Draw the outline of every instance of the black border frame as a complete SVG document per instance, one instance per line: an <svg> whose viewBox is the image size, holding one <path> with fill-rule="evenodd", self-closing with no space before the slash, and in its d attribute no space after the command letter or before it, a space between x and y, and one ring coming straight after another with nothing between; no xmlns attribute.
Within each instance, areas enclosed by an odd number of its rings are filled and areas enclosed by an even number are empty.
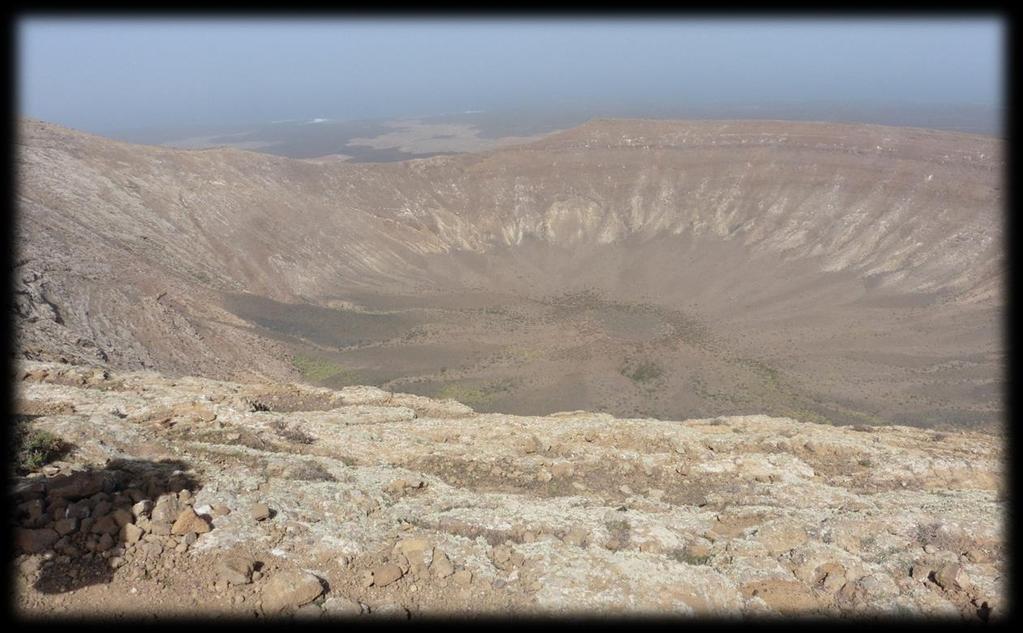
<svg viewBox="0 0 1023 633"><path fill-rule="evenodd" d="M18 37L17 20L26 17L58 17L147 18L194 17L210 18L259 17L270 19L313 17L320 15L350 19L548 19L580 21L590 19L656 19L697 17L811 19L842 18L965 18L994 17L1002 19L1005 38L1003 77L1003 137L1008 141L1004 174L1006 235L1004 247L1010 261L1014 253L1011 247L1020 225L1015 213L1017 198L1014 179L1016 127L1015 123L1017 56L1015 20L1009 3L978 2L929 6L863 2L824 9L817 3L782 2L769 7L755 4L717 2L671 10L631 3L626 7L596 9L550 4L527 7L521 4L507 10L481 11L478 6L450 4L423 9L421 5L386 4L392 11L381 10L380 5L360 7L323 5L283 6L195 3L95 3L87 9L72 3L38 2L15 8L6 24L8 65L7 165L5 180L9 203L4 236L6 241L3 295L5 299L4 324L8 335L2 339L3 361L7 364L2 396L8 412L12 412L14 343L12 291L16 245L13 231L16 221L16 165ZM1004 626L1014 622L1018 603L1014 520L1017 464L1012 458L1018 445L1018 434L1013 423L1018 401L1013 378L1017 375L1016 342L1012 324L1018 320L1015 266L1009 263L1006 276L1008 294L1004 319L1004 348L1006 352L1005 434L1009 500L1006 513L1009 611L999 615L993 625ZM528 626L549 622L561 625L589 626L604 624L692 626L707 623L719 626L731 624L770 626L831 626L884 623L883 617L875 620L775 619L752 621L696 618L575 616L559 617L505 617L485 616L469 619L437 617L419 617L408 624L468 624ZM7 546L7 567L1 575L6 614L13 623L28 626L35 624L107 623L105 619L57 618L49 620L18 620L13 608L12 531L8 521L3 521L3 538ZM208 623L218 626L270 624L266 621L217 619L198 617L160 621L175 626ZM929 628L964 623L956 621L917 618L892 620L902 626L920 624ZM9 424L0 426L0 440L7 447L11 439ZM363 618L350 623L383 625L394 623ZM4 492L4 509L9 508L12 501L8 490ZM110 624L135 624L131 619L110 620ZM331 626L338 622L319 622Z"/></svg>

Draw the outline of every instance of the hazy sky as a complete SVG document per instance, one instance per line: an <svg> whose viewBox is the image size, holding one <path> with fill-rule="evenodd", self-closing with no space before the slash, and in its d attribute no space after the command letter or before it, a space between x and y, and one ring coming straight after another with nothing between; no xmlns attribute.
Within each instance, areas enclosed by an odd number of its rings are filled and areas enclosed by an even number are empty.
<svg viewBox="0 0 1023 633"><path fill-rule="evenodd" d="M1001 105L1003 29L998 19L896 20L697 20L693 19L488 21L452 20L361 21L357 20L107 20L25 18L19 24L19 94L21 114L97 132L148 126L243 123L320 117L341 119L423 115L565 103L759 103L809 100Z"/></svg>

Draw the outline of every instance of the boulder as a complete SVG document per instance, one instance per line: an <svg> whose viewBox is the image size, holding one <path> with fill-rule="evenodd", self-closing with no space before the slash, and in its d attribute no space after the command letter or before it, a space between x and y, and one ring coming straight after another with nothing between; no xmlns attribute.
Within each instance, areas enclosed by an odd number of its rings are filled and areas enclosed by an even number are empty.
<svg viewBox="0 0 1023 633"><path fill-rule="evenodd" d="M114 517L108 515L98 518L92 525L91 532L99 534L108 534L112 535L118 533L120 528L114 518Z"/></svg>
<svg viewBox="0 0 1023 633"><path fill-rule="evenodd" d="M138 542L141 538L143 534L143 530L135 524L130 523L123 526L120 533L121 538L123 542L130 544Z"/></svg>
<svg viewBox="0 0 1023 633"><path fill-rule="evenodd" d="M251 578L255 563L252 559L241 556L231 556L221 561L217 568L219 578L231 585L243 585L252 582Z"/></svg>
<svg viewBox="0 0 1023 633"><path fill-rule="evenodd" d="M27 553L39 553L47 550L59 540L60 536L56 530L49 528L33 529L19 528L15 528L15 546L17 550Z"/></svg>
<svg viewBox="0 0 1023 633"><path fill-rule="evenodd" d="M123 528L127 524L134 522L134 517L131 511L123 509L118 509L113 511L110 515L116 523L119 528Z"/></svg>
<svg viewBox="0 0 1023 633"><path fill-rule="evenodd" d="M938 569L934 574L934 580L939 586L948 591L956 589L967 589L970 585L969 579L961 565L957 564L945 564Z"/></svg>
<svg viewBox="0 0 1023 633"><path fill-rule="evenodd" d="M159 523L170 524L176 520L184 508L184 504L179 501L176 494L166 494L160 496L152 510L151 519L154 523Z"/></svg>
<svg viewBox="0 0 1023 633"><path fill-rule="evenodd" d="M153 501L146 499L139 501L132 506L131 511L133 515L136 519L144 517L148 518L153 510Z"/></svg>
<svg viewBox="0 0 1023 633"><path fill-rule="evenodd" d="M329 598L323 603L323 609L326 615L331 616L352 616L359 615L363 612L360 605L357 601L344 597L338 596Z"/></svg>
<svg viewBox="0 0 1023 633"><path fill-rule="evenodd" d="M372 570L373 585L380 587L388 585L400 579L404 574L401 568L397 564L389 563L378 566Z"/></svg>
<svg viewBox="0 0 1023 633"><path fill-rule="evenodd" d="M256 503L251 506L250 511L250 516L257 521L262 521L270 518L272 513L269 507L263 503Z"/></svg>
<svg viewBox="0 0 1023 633"><path fill-rule="evenodd" d="M74 532L78 527L78 520L72 517L66 517L68 518L63 518L56 521L53 526L57 533L62 536Z"/></svg>
<svg viewBox="0 0 1023 633"><path fill-rule="evenodd" d="M265 613L270 614L298 608L313 601L322 594L323 588L320 579L313 574L300 570L279 572L266 582L262 592L262 608Z"/></svg>
<svg viewBox="0 0 1023 633"><path fill-rule="evenodd" d="M200 534L209 532L211 528L205 519L199 515L198 516L190 506L180 512L171 528L171 534L176 535L183 535L191 532L192 533Z"/></svg>
<svg viewBox="0 0 1023 633"><path fill-rule="evenodd" d="M433 559L430 568L433 575L438 578L446 578L454 574L455 570L453 565L445 552L436 548L433 554Z"/></svg>
<svg viewBox="0 0 1023 633"><path fill-rule="evenodd" d="M49 495L50 499L59 498L71 500L76 500L91 496L102 491L104 484L104 478L101 472L89 471L81 471L72 473L58 483L51 484L49 488Z"/></svg>

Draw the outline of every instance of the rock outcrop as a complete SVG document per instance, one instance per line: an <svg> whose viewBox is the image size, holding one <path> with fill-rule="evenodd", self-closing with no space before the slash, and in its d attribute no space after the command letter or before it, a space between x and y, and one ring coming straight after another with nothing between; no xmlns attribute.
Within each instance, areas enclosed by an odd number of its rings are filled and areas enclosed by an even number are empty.
<svg viewBox="0 0 1023 633"><path fill-rule="evenodd" d="M675 421L624 419L579 411L538 418L475 413L463 405L357 387L335 391L295 385L243 384L26 361L17 369L17 414L77 447L70 456L16 482L17 608L25 614L187 614L216 612L279 617L399 617L460 613L645 613L758 617L772 614L849 616L919 614L971 619L997 617L1006 603L1005 503L1001 442L996 436L967 432L938 433L907 427L835 427L756 415ZM261 404L288 392L288 412ZM280 430L301 428L300 439Z"/></svg>

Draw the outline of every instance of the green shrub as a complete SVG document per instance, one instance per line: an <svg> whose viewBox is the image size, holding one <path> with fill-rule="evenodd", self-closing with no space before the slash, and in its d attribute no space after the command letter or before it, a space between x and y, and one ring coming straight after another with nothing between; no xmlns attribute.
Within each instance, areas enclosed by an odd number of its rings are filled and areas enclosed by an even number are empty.
<svg viewBox="0 0 1023 633"><path fill-rule="evenodd" d="M663 376L663 369L653 361L648 360L644 360L637 363L632 363L628 362L620 371L623 375L640 384L647 383L658 379Z"/></svg>
<svg viewBox="0 0 1023 633"><path fill-rule="evenodd" d="M35 429L30 429L22 423L16 425L15 444L17 448L16 463L19 473L35 472L44 466L64 456L70 450L70 445L59 437L47 431Z"/></svg>
<svg viewBox="0 0 1023 633"><path fill-rule="evenodd" d="M708 565L711 557L708 555L695 555L683 548L679 548L671 551L668 555L674 560L691 565Z"/></svg>
<svg viewBox="0 0 1023 633"><path fill-rule="evenodd" d="M299 354L295 354L292 360L293 364L305 380L314 383L321 384L328 381L350 383L355 379L356 373L338 364L323 358Z"/></svg>

